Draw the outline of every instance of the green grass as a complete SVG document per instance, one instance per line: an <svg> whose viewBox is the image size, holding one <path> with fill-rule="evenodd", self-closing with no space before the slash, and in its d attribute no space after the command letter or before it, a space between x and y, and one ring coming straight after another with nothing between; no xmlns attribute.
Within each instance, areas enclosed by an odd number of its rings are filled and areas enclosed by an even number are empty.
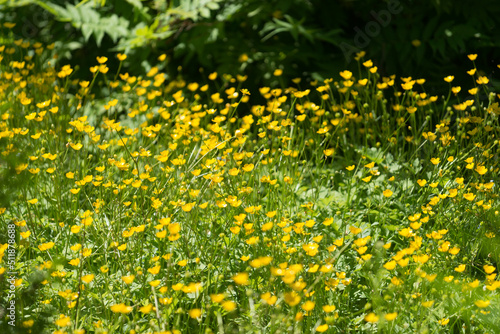
<svg viewBox="0 0 500 334"><path fill-rule="evenodd" d="M291 87L273 86L250 92L245 90L245 78L214 73L194 84L165 78L161 62L151 72L137 78L130 74L108 72L105 58L91 70L88 81L73 80L71 67L55 67L50 52L39 45L24 44L2 50L0 86L0 170L3 185L0 212L2 261L0 265L1 323L6 332L59 333L334 333L352 332L367 333L494 333L500 331L500 311L496 270L500 254L498 231L498 95L491 91L486 79L472 72L470 87L455 88L451 80L449 97L426 95L424 79L384 77L359 55L359 73L343 71L322 83L291 83ZM9 304L8 226L15 229L16 271L16 328L10 326L4 312ZM99 89L104 98L92 96ZM26 58L37 48L40 54Z"/></svg>

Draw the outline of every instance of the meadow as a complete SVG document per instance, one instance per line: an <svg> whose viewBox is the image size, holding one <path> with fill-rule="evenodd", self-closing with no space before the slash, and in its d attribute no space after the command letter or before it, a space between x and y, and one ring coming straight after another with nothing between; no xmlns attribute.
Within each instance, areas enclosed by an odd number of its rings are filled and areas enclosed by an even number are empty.
<svg viewBox="0 0 500 334"><path fill-rule="evenodd" d="M289 84L279 80L286 68L276 69L272 75L281 85L248 91L245 74L201 73L199 83L166 76L163 70L166 60L163 55L147 73L127 73L124 54L116 54L121 66L111 72L106 56L97 58L85 81L73 77L75 69L54 60L53 46L17 40L14 45L0 46L0 174L11 186L0 210L0 323L5 333L416 333L500 333L500 311L497 270L500 253L498 185L499 96L475 66L476 55L470 53L469 87L454 86L454 72L442 79L450 94L438 97L426 92L424 78L382 76L367 54L357 53L357 73L342 69L323 82L294 79ZM16 312L13 327L7 308L14 301Z"/></svg>

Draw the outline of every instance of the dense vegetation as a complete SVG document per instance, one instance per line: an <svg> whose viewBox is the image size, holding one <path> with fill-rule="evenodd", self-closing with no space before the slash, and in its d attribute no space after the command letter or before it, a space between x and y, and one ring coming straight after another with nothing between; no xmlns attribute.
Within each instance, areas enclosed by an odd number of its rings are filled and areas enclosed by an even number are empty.
<svg viewBox="0 0 500 334"><path fill-rule="evenodd" d="M299 61L303 45L317 45L297 29L296 58L273 57L283 46L278 38L274 48L265 41L288 33L268 28L301 9L283 3L281 15L270 4L253 1L172 2L167 9L165 1L83 1L77 6L28 0L20 2L0 2L6 18L16 5L14 13L31 12L35 3L59 18L91 9L99 14L99 24L111 20L116 27L127 22L127 36L108 36L75 24L71 47L55 21L46 25L37 40L19 37L20 22L3 22L0 50L0 328L3 333L374 333L500 333L498 262L500 258L498 183L500 94L492 78L478 64L492 67L490 55L470 53L462 56L467 69L455 68L429 84L424 76L390 75L365 51L353 52L349 70L334 66L313 70L318 60ZM269 48L259 61L251 51L222 52L222 39L191 50L196 59L171 51L188 42L205 23L233 7L233 13L215 24L227 30L228 42L242 32L232 27L247 6L259 8L249 34L262 24L268 27L254 37L255 47ZM118 49L135 33L131 23L145 26L163 15L170 17L174 34L136 39L143 44L114 53L106 47L114 39ZM81 57L77 54L91 49L94 42L107 49L95 57ZM133 9L131 18L111 9L119 5ZM181 70L175 60L182 55L187 59ZM75 54L69 59L63 49L74 47ZM196 11L197 17L184 18L188 9ZM346 11L350 2L339 2L335 4ZM273 8L274 21L263 15ZM50 31L58 38L44 41ZM161 40L176 47L159 47ZM315 24L309 17L299 25ZM446 13L446 1L437 7ZM320 51L312 57L328 56Z"/></svg>

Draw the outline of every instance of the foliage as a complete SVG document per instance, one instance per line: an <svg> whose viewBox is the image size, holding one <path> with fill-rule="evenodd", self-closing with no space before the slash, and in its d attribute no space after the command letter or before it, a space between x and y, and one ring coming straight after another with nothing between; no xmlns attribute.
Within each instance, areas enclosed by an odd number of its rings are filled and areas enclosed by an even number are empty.
<svg viewBox="0 0 500 334"><path fill-rule="evenodd" d="M177 74L178 66L182 65L184 74L196 80L202 67L208 72L250 74L255 89L268 79L263 77L279 68L286 69L285 78L306 77L322 80L336 69L354 65L351 51L367 51L381 71L387 75L392 73L425 76L430 82L429 89L438 92L440 78L449 74L456 65L467 66L463 59L465 48L485 55L480 65L490 74L493 70L490 61L498 57L500 34L497 18L500 14L500 2L493 0L467 1L445 1L429 0L423 1L393 0L384 2L372 0L361 4L357 1L281 0L264 1L254 0L186 0L169 1L163 0L147 1L131 0L83 1L72 4L62 0L43 1L39 0L9 1L3 0L0 4L4 18L17 21L16 38L35 37L47 43L56 42L56 49L60 57L73 58L75 63L85 68L91 66L86 61L113 51L127 52L131 70L148 70L160 55L165 53L169 56L168 73L173 79ZM462 84L468 78L461 76L456 79ZM392 15L389 8L399 8Z"/></svg>

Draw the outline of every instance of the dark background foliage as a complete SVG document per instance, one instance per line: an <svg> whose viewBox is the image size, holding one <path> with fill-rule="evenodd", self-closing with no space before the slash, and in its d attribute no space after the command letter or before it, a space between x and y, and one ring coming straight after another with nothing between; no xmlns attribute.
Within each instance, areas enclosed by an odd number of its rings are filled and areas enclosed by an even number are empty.
<svg viewBox="0 0 500 334"><path fill-rule="evenodd" d="M471 66L466 54L479 53L477 64L496 86L500 61L500 2L493 0L424 0L420 1L400 0L330 0L226 0L149 0L85 0L81 1L49 0L0 0L1 20L17 22L12 34L3 27L3 43L9 43L20 38L56 43L56 50L61 62L79 65L78 76L89 77L88 67L95 65L95 56L110 55L118 51L128 53L127 68L131 71L144 71L158 63L157 57L165 53L168 57L164 66L170 76L178 75L179 65L186 80L200 81L210 72L237 74L248 74L251 80L246 84L250 88L270 83L275 68L285 69L281 84L296 76L313 79L338 78L338 71L345 69L356 69L352 51L366 51L368 59L372 59L382 75L425 77L428 81L428 89L440 93L449 89L442 81L443 76L453 74L456 78L455 85L472 83L465 72ZM201 67L206 74L200 76Z"/></svg>

